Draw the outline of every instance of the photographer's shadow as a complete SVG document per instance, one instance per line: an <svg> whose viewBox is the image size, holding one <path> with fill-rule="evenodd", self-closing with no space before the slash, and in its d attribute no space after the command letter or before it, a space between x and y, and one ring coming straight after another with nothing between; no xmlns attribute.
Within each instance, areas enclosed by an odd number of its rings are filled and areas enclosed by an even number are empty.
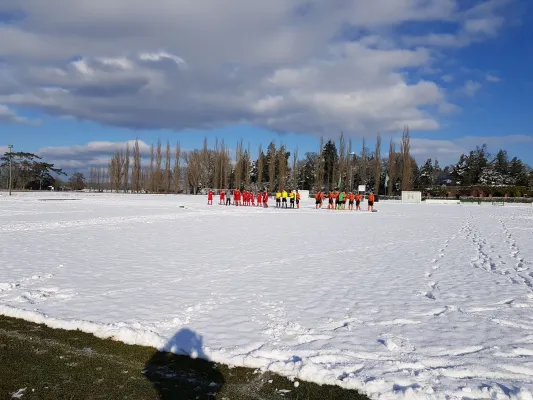
<svg viewBox="0 0 533 400"><path fill-rule="evenodd" d="M165 345L165 351L157 351L145 365L143 373L157 391L159 399L169 400L174 399L212 399L216 397L216 393L220 392L224 383L224 378L214 363L209 361L203 350L203 341L202 336L189 329L185 328L177 332Z"/></svg>

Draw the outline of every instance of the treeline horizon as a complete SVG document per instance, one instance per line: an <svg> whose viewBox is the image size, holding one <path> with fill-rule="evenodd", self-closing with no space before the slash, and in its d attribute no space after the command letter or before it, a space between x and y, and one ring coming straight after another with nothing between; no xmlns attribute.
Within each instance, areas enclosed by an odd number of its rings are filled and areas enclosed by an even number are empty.
<svg viewBox="0 0 533 400"><path fill-rule="evenodd" d="M362 185L378 194L395 195L404 190L414 190L429 189L444 185L463 186L481 185L490 186L533 186L533 175L531 169L517 157L510 159L506 151L501 150L493 157L484 144L466 154L462 154L457 162L442 168L437 159L428 159L419 165L411 153L409 128L405 127L398 143L392 138L388 144L388 156L381 157L382 141L379 134L372 149L368 148L366 140L362 138L362 147L359 153L352 152L353 141L341 135L338 141L320 139L320 145L317 152L307 152L301 158L297 147L291 151L282 143L278 145L273 139L266 148L259 144L256 158L252 158L250 143L245 147L242 138L237 144L234 160L224 140L216 141L212 149L205 137L202 149L183 151L179 142L173 147L168 140L165 146L160 140L150 146L149 159L143 165L138 138L131 149L129 145L114 154L107 167L90 169L88 184L92 189L152 193L197 193L203 189L244 189L254 191L266 189L270 192L278 189L325 190L337 188L341 190L353 190Z"/></svg>
<svg viewBox="0 0 533 400"><path fill-rule="evenodd" d="M68 182L70 188L78 190L88 187L96 191L108 190L141 193L197 193L204 189L244 189L254 191L266 189L270 192L278 189L329 190L336 188L349 191L363 185L377 194L393 196L404 190L438 191L441 186L510 186L533 187L532 169L516 157L510 159L506 151L500 150L493 157L484 144L459 157L457 163L441 167L437 159L428 159L419 164L411 154L409 127L405 127L401 137L397 142L392 138L388 144L388 154L382 158L382 140L379 134L371 148L367 147L367 142L363 137L361 151L353 152L353 140L342 135L337 141L320 139L320 144L316 152L307 152L300 157L298 148L289 149L282 143L278 144L273 139L265 149L261 144L257 148L257 157L252 159L250 143L245 146L242 138L237 144L234 159L224 140L216 140L211 148L206 137L201 149L183 150L179 142L173 145L168 140L164 145L160 139L150 147L146 161L141 151L139 139L114 153L106 167L90 167L87 176L79 172L73 173ZM62 170L42 161L39 156L31 153L18 152L10 154L6 153L0 159L0 186L7 189L9 159L11 158L13 174L13 189L42 189L51 186L67 186L59 177L65 174Z"/></svg>

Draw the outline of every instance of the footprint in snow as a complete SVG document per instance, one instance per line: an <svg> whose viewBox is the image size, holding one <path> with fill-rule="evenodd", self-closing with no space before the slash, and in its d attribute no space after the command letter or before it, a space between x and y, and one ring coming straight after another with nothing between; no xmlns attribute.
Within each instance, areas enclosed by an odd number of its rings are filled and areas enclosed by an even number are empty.
<svg viewBox="0 0 533 400"><path fill-rule="evenodd" d="M420 292L416 293L416 296L423 296L427 298L432 300L436 300L436 298L434 294L430 291L426 291L428 292Z"/></svg>
<svg viewBox="0 0 533 400"><path fill-rule="evenodd" d="M415 350L415 348L410 342L407 338L402 337L393 335L384 335L378 339L378 343L384 345L389 351L398 352L411 352Z"/></svg>
<svg viewBox="0 0 533 400"><path fill-rule="evenodd" d="M426 297L432 300L436 300L436 299L435 295L431 292L427 292L423 295Z"/></svg>

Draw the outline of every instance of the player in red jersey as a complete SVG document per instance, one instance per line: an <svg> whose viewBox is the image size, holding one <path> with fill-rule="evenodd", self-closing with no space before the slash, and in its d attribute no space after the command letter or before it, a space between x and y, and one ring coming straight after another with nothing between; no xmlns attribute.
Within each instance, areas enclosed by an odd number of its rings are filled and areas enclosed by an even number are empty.
<svg viewBox="0 0 533 400"><path fill-rule="evenodd" d="M264 190L262 201L263 199L263 206L264 208L268 208L268 193L266 189L265 188L265 192Z"/></svg>

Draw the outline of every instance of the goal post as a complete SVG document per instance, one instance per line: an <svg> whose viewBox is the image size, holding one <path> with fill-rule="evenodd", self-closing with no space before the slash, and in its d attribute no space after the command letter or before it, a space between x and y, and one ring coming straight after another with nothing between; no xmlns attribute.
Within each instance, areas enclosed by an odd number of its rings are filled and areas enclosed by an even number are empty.
<svg viewBox="0 0 533 400"><path fill-rule="evenodd" d="M402 191L401 194L402 203L421 203L422 201L422 192L418 191Z"/></svg>

